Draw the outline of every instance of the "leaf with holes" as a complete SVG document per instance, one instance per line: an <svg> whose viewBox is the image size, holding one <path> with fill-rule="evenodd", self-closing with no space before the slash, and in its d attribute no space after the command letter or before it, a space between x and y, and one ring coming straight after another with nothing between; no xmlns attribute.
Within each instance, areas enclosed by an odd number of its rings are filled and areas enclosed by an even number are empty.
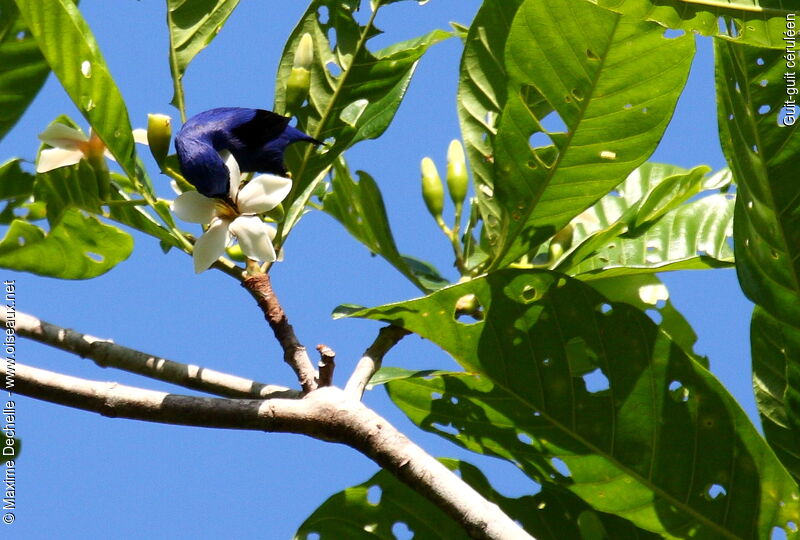
<svg viewBox="0 0 800 540"><path fill-rule="evenodd" d="M796 391L789 389L788 380L798 380L796 359L800 357L800 331L777 320L760 307L755 307L751 323L751 346L753 362L753 386L765 436L780 459L796 480L800 480L800 428L787 413L787 399L797 400ZM787 368L794 372L787 375Z"/></svg>
<svg viewBox="0 0 800 540"><path fill-rule="evenodd" d="M726 189L730 181L730 172L724 169L710 176L703 176L709 169L703 165L690 170L666 164L646 163L637 169L619 186L571 222L573 247L553 266L556 270L587 279L616 275L671 270L727 266L733 264L733 252L728 243L732 233L733 219L733 196L716 193L687 204L687 200L705 190Z"/></svg>
<svg viewBox="0 0 800 540"><path fill-rule="evenodd" d="M167 11L167 25L170 39L169 54L171 74L173 79L174 93L172 103L180 112L185 119L184 91L182 85L182 79L189 64L197 54L207 47L220 31L222 27L238 4L239 0L168 0Z"/></svg>
<svg viewBox="0 0 800 540"><path fill-rule="evenodd" d="M295 535L294 539L305 539L316 533L320 539L349 538L385 538L408 537L410 531L418 538L432 538L451 539L467 538L464 530L446 514L427 499L401 482L391 474L382 470L362 484L349 488L330 497L305 520ZM451 468L458 468L458 462L450 461Z"/></svg>
<svg viewBox="0 0 800 540"><path fill-rule="evenodd" d="M494 452L527 452L531 477L564 484L598 510L624 517L640 527L661 534L699 538L767 537L772 528L800 519L800 497L794 482L725 388L704 368L687 355L641 311L625 303L611 302L579 281L548 271L504 270L435 292L424 298L354 312L355 316L394 323L438 344L469 371L477 374L454 403L443 393L451 418L458 409L468 421L455 433L477 446L490 439ZM482 320L456 319L456 305L465 295L474 295L481 306ZM550 476L554 457L562 461L571 473ZM519 432L526 432L532 439L527 448L520 448ZM490 437L486 431L506 428L503 436Z"/></svg>
<svg viewBox="0 0 800 540"><path fill-rule="evenodd" d="M697 340L697 336L690 324L670 301L668 288L653 274L635 274L608 278L589 280L585 282L611 301L628 303L651 315L652 319L657 322L659 329L666 333L670 338L695 360L708 369L708 358L701 356L694 352L694 346ZM604 312L611 309L611 304L604 304L600 310Z"/></svg>
<svg viewBox="0 0 800 540"><path fill-rule="evenodd" d="M326 146L315 149L309 145L292 145L286 151L286 162L293 175L292 190L285 203L289 208L280 233L279 244L299 219L313 190L308 187L321 180L321 176L343 151L360 141L377 137L385 131L402 101L418 61L431 45L451 37L450 33L440 30L371 53L367 46L369 39L380 33L373 23L376 10L363 26L352 15L359 3L354 1L314 0L290 36L282 56L276 80L275 111L298 117L298 127L315 138L326 142ZM313 60L310 72L310 87L307 101L295 110L287 110L286 87L292 69L295 51L305 33L313 39Z"/></svg>
<svg viewBox="0 0 800 540"><path fill-rule="evenodd" d="M433 538L452 539L467 538L466 534L450 517L385 471L381 471L364 483L334 495L319 507L301 526L294 538L305 539L317 534L320 539L357 538L406 538L413 534L414 538ZM519 522L524 529L540 540L557 540L565 538L595 538L581 535L596 530L622 535L610 537L648 540L656 537L614 516L595 512L574 495L557 487L545 486L540 493L516 498L507 498L495 491L478 468L466 462L448 458L439 460L488 500L496 504L508 515Z"/></svg>
<svg viewBox="0 0 800 540"><path fill-rule="evenodd" d="M334 163L331 184L332 190L324 195L322 209L342 224L352 236L361 242L373 253L380 255L423 291L427 292L429 288L416 274L413 269L420 265L410 266L407 261L398 251L389 224L380 190L372 177L363 171L358 171L359 182L355 182L346 164L341 158Z"/></svg>
<svg viewBox="0 0 800 540"><path fill-rule="evenodd" d="M782 52L751 48L721 41L716 44L717 70L718 120L722 147L737 182L737 200L734 233L739 280L746 295L776 318L800 329L800 187L796 179L800 164L800 130L797 124L780 125L791 119L789 110L781 111L786 99L784 75L787 66Z"/></svg>
<svg viewBox="0 0 800 540"><path fill-rule="evenodd" d="M507 75L503 55L512 20L523 0L485 0L476 14L467 34L460 66L457 107L465 150L471 166L475 188L475 194L481 213L487 238L494 244L500 232L501 212L494 197L494 177L493 162L496 121L506 102Z"/></svg>
<svg viewBox="0 0 800 540"><path fill-rule="evenodd" d="M564 0L526 0L517 12L506 44L505 61L509 76L507 101L502 111L494 144L495 196L503 210L503 232L495 247L493 269L508 265L562 229L572 219L618 185L652 153L663 134L686 81L694 52L693 36L666 39L660 25L640 22L583 2ZM531 90L540 94L555 111L547 116L529 104Z"/></svg>
<svg viewBox="0 0 800 540"><path fill-rule="evenodd" d="M800 164L800 132L795 121L795 106L785 108L787 67L783 52L752 48L727 42L718 42L715 49L717 60L716 80L718 104L718 122L723 150L737 182L734 236L738 278L744 293L764 311L764 316L753 316L752 334L769 325L763 322L769 320L791 344L800 330L800 185L796 180ZM753 346L754 382L761 414L765 421L765 436L789 467L796 460L786 454L784 431L767 427L781 417L792 430L800 429L800 357L777 354L774 350L765 357L756 357L756 342ZM763 390L758 390L763 378L765 363L786 377L786 386L779 401L763 399ZM796 67L789 74L796 78ZM768 402L770 409L763 408Z"/></svg>
<svg viewBox="0 0 800 540"><path fill-rule="evenodd" d="M35 41L20 18L19 13L13 0L0 0L0 141L16 123L38 93L45 81L50 70L43 58Z"/></svg>
<svg viewBox="0 0 800 540"><path fill-rule="evenodd" d="M0 201L4 201L5 205L0 213L0 223L7 224L18 217L15 213L21 207L26 206L33 192L34 184L34 176L22 170L20 164L22 160L18 159L11 159L0 166Z"/></svg>
<svg viewBox="0 0 800 540"><path fill-rule="evenodd" d="M569 269L569 273L578 275L585 279L642 273L670 271L686 269L700 269L730 267L733 263L733 250L729 243L732 233L734 202L732 195L714 194L681 206L663 216L656 222L634 236L622 235L596 249L594 255Z"/></svg>
<svg viewBox="0 0 800 540"><path fill-rule="evenodd" d="M131 236L115 227L104 224L94 217L85 215L76 209L71 209L66 211L58 225L48 232L23 220L13 220L5 236L0 242L0 266L10 269L63 279L89 279L105 273L129 256L133 248L133 240Z"/></svg>
<svg viewBox="0 0 800 540"><path fill-rule="evenodd" d="M589 0L605 8L643 20L654 21L667 27L708 36L720 37L740 43L756 46L776 48L784 48L783 33L786 29L787 15L797 12L787 7L788 3L781 0L727 0L723 3L716 0Z"/></svg>
<svg viewBox="0 0 800 540"><path fill-rule="evenodd" d="M125 103L110 73L91 31L72 0L40 0L35 2L16 0L20 12L36 41L45 59L72 100L114 156L121 167L129 177L147 180L139 170L135 154L133 135Z"/></svg>

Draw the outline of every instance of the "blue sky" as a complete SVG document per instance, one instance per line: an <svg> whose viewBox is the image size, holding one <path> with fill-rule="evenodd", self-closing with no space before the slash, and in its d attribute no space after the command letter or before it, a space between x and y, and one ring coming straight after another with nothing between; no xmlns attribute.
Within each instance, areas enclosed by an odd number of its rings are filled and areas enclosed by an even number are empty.
<svg viewBox="0 0 800 540"><path fill-rule="evenodd" d="M376 471L376 465L350 449L299 436L187 428L111 419L19 397L17 424L25 448L17 468L18 521L9 529L13 538L286 538L327 497L345 487L363 482ZM137 236L134 256L105 276L86 282L66 282L0 270L2 279L17 279L17 307L42 319L155 354L273 383L293 385L292 377L257 308L236 282L214 271L195 276L190 258L178 253L163 254L154 240ZM339 384L380 327L377 323L353 320L331 321L330 310L342 303L374 305L416 297L417 291L379 258L373 258L331 219L313 212L301 222L286 247L286 261L273 267L273 283L300 338L309 348L323 342L336 350ZM442 167L449 141L459 136L455 99L460 42L453 39L433 47L423 60L393 124L382 139L363 143L348 154L351 167L369 172L381 186L400 251L431 261L453 278L446 242L427 213L419 194L419 159L430 154ZM271 107L275 72L284 41L302 12L305 2L274 0L270 2L242 2L214 43L189 66L185 81L189 114L220 106ZM128 105L134 126L144 127L147 113L160 112L179 117L169 103L172 93L167 60L167 40L162 2L84 0L81 5ZM750 379L748 331L751 305L742 297L733 270L664 275L674 301L701 335L697 350L711 358L711 369L755 418ZM704 163L716 169L725 165L717 140L711 43L701 38L691 78L663 142L652 159L688 167ZM455 20L467 25L480 3L476 0L437 0L422 6L410 1L391 5L376 20L386 34L375 39L374 48L419 35ZM435 455L462 457L485 468L505 495L522 495L536 488L510 465L462 452L436 437L417 430L395 410L380 389L367 394L366 401ZM63 112L87 127L53 77L18 125L0 144L0 156L33 158L38 145L36 134ZM22 340L18 361L78 376L179 392L177 388L113 370L103 370L88 361ZM410 368L454 368L454 363L429 343L410 336L391 352L385 363ZM166 177L153 177L168 194Z"/></svg>

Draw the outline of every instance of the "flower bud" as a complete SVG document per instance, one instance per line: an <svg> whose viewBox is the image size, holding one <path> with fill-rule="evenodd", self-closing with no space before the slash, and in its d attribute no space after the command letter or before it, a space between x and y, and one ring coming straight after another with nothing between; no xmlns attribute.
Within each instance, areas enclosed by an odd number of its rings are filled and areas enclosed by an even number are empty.
<svg viewBox="0 0 800 540"><path fill-rule="evenodd" d="M304 33L301 38L295 53L293 64L293 68L300 69L310 70L313 60L313 37L308 33Z"/></svg>
<svg viewBox="0 0 800 540"><path fill-rule="evenodd" d="M464 151L461 143L457 140L453 140L450 144L448 151L447 184L451 199L457 206L462 204L466 197L468 186L468 179Z"/></svg>
<svg viewBox="0 0 800 540"><path fill-rule="evenodd" d="M443 186L437 168L431 158L426 157L421 161L422 182L422 195L425 203L429 211L434 218L438 218L442 215L444 200Z"/></svg>
<svg viewBox="0 0 800 540"><path fill-rule="evenodd" d="M148 114L147 141L152 155L157 163L161 166L166 158L168 153L171 139L171 117L161 114Z"/></svg>
<svg viewBox="0 0 800 540"><path fill-rule="evenodd" d="M301 38L296 50L293 62L293 66L286 84L286 97L285 99L287 111L296 111L302 104L308 95L310 84L310 70L313 60L313 39L309 33L305 33Z"/></svg>

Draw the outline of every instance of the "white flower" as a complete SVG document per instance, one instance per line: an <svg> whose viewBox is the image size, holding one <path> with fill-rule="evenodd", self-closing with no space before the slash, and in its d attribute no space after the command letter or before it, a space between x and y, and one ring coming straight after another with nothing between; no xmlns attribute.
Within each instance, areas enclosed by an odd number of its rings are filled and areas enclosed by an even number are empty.
<svg viewBox="0 0 800 540"><path fill-rule="evenodd" d="M269 174L257 175L240 189L241 176L238 164L233 156L225 150L221 154L230 173L229 201L207 197L196 191L188 191L180 195L173 203L172 208L176 215L184 221L209 225L207 230L195 243L193 255L195 272L199 273L207 269L222 255L232 236L236 238L243 252L248 258L259 261L272 262L277 259L272 240L276 232L274 228L264 223L258 215L273 209L287 196L291 188L291 179Z"/></svg>
<svg viewBox="0 0 800 540"><path fill-rule="evenodd" d="M81 131L61 123L54 123L49 126L37 137L51 147L41 151L37 165L36 172L41 173L47 172L57 168L76 164L82 159L95 155L104 155L109 158L114 159L107 151L102 141L93 133L88 137Z"/></svg>

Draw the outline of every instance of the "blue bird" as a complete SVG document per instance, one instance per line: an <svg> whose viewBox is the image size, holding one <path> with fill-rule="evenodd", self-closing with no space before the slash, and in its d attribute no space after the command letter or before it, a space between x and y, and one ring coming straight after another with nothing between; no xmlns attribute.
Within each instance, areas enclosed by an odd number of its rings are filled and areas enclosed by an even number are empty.
<svg viewBox="0 0 800 540"><path fill-rule="evenodd" d="M208 197L229 197L229 172L219 152L226 149L234 156L242 172L259 172L286 176L287 172L284 163L284 153L287 146L295 142L302 141L318 144L322 143L288 124L291 119L267 110L244 108L227 107L212 109L195 115L185 123L176 137L175 145L182 175L202 194Z"/></svg>

